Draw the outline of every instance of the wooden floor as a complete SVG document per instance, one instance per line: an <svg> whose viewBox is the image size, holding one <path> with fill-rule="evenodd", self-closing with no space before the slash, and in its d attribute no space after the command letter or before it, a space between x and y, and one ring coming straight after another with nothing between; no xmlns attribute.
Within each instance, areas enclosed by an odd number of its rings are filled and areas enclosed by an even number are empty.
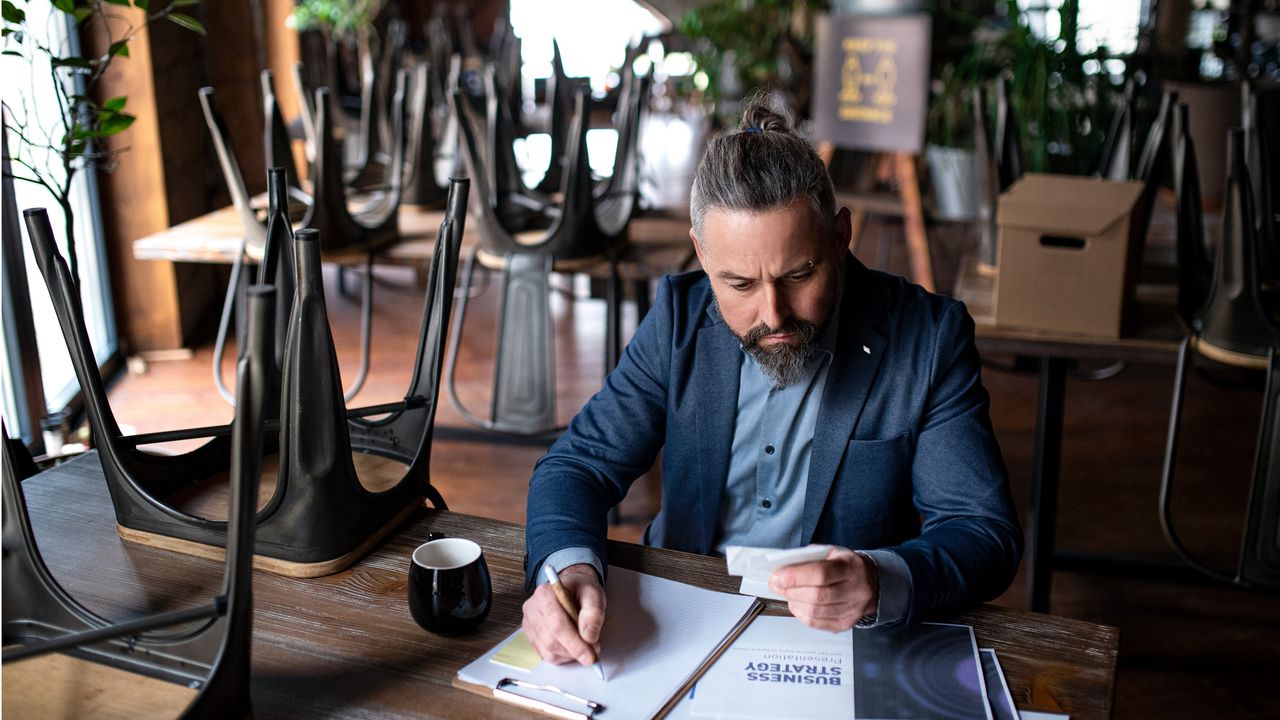
<svg viewBox="0 0 1280 720"><path fill-rule="evenodd" d="M1115 708L1118 718L1280 718L1280 695L1264 689L1280 667L1280 602L1276 597L1230 590L1058 572L1054 579L1053 613L1121 627L1121 657ZM1073 377L1068 383L1058 540L1060 549L1171 558L1157 521L1157 495L1172 377L1171 367L1132 365L1108 380ZM1224 565L1233 561L1244 505L1261 395L1259 387L1221 385L1191 378L1175 511L1184 536L1197 551ZM542 446L471 439L444 429L465 427L457 411L446 401L439 410L431 469L433 480L454 510L523 522L528 478ZM152 363L143 374L124 376L110 391L120 421L142 432L226 422L233 413L212 388L209 347L200 347L191 361ZM403 396L416 343L422 299L407 269L379 269L376 293L373 369L368 384L352 405L393 401ZM600 385L604 314L601 302L564 296L555 302L561 418L566 421ZM1020 509L1026 511L1036 382L1034 375L1018 369L1014 358L985 357L984 380L992 395L992 415ZM491 376L495 293L491 287L474 298L458 367L458 395L483 415ZM359 328L357 303L329 291L328 306L344 378L355 374ZM898 228L872 222L858 255L870 264L902 272L905 268ZM657 481L644 477L623 504L623 522L614 536L635 540L658 505ZM945 275L972 241L955 228L931 230L942 290L950 286ZM1160 207L1152 258L1168 249L1169 213ZM998 603L1026 607L1025 581L1022 575ZM635 316L623 316L629 329Z"/></svg>

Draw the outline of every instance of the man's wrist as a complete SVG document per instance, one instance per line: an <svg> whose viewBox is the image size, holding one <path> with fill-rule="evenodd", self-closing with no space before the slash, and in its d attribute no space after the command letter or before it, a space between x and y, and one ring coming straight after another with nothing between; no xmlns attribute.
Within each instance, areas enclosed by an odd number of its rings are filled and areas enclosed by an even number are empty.
<svg viewBox="0 0 1280 720"><path fill-rule="evenodd" d="M534 585L540 585L546 582L546 577L542 568L549 565L559 572L578 565L585 565L594 569L599 582L603 587L604 575L604 568L600 560L590 548L582 547L568 547L553 552L546 558L538 569Z"/></svg>

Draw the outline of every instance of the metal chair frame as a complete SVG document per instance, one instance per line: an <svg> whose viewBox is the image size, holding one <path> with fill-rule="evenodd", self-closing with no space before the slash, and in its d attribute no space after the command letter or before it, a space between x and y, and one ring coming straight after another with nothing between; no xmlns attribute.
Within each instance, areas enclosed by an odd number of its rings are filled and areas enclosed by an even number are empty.
<svg viewBox="0 0 1280 720"><path fill-rule="evenodd" d="M274 371L271 335L274 288L256 287L248 294L253 343L237 367L238 389L246 400L237 409L231 430L231 489L227 547L221 592L210 602L187 609L165 612L115 624L83 606L57 582L40 555L23 491L7 453L3 462L4 561L3 568L4 661L6 665L51 652L68 651L79 657L134 673L156 676L200 690L181 716L188 719L250 717L252 713L249 691L252 612L252 567L256 525L254 516L261 465L266 402Z"/></svg>
<svg viewBox="0 0 1280 720"><path fill-rule="evenodd" d="M257 554L304 567L291 574L325 574L354 561L374 533L390 530L394 520L426 498L439 508L446 504L429 479L429 458L446 335L466 210L466 180L454 180L446 216L437 238L413 377L404 401L346 411L321 296L316 231L299 231L311 240L299 242L299 290L293 305L283 362L284 383L270 388L280 394L280 422L267 422L268 433L280 428L281 468L272 500L257 515ZM162 535L206 546L225 545L227 524L182 512L164 501L174 492L209 477L227 466L230 428L223 426L123 437L109 405L90 348L81 307L43 211L27 211L27 224L40 268L48 284L80 384L119 525L136 532ZM384 492L365 491L351 466L351 453L334 454L336 446L394 459L408 466L402 477ZM158 456L138 450L139 445L202 437L211 438L204 446L180 456ZM305 404L316 412L297 412Z"/></svg>

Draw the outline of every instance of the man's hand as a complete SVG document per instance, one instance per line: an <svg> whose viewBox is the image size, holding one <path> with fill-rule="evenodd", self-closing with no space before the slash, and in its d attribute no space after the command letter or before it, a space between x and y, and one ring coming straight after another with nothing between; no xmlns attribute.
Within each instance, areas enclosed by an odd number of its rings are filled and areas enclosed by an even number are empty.
<svg viewBox="0 0 1280 720"><path fill-rule="evenodd" d="M523 631L543 659L560 665L576 661L587 667L595 662L599 649L599 637L604 618L606 598L595 569L589 564L576 564L559 571L559 578L564 588L575 601L579 611L579 620L576 628L564 608L560 605L549 583L541 584L523 606Z"/></svg>
<svg viewBox="0 0 1280 720"><path fill-rule="evenodd" d="M878 570L872 560L845 548L832 548L824 560L786 566L775 571L769 581L770 589L786 598L793 615L803 623L814 628L837 632L851 629L863 616L877 613L879 592Z"/></svg>

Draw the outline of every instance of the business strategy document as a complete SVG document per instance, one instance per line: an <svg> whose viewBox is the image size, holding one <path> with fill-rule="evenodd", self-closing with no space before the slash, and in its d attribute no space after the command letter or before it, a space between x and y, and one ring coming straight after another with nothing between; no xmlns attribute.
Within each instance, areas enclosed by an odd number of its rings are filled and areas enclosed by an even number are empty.
<svg viewBox="0 0 1280 720"><path fill-rule="evenodd" d="M688 710L694 718L792 718L796 720L846 720L852 716L853 698L852 670L853 656L852 631L834 633L808 628L792 617L757 617L694 687Z"/></svg>

